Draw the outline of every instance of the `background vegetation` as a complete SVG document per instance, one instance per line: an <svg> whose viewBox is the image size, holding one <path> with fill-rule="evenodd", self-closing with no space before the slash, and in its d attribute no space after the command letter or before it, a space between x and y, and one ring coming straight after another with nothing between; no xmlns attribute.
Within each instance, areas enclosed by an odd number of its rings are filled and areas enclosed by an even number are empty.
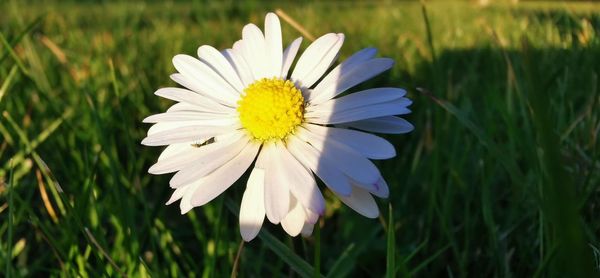
<svg viewBox="0 0 600 278"><path fill-rule="evenodd" d="M231 275L235 268L241 277L308 276L319 273L332 277L353 276L485 277L594 276L599 275L600 191L599 130L600 6L584 3L491 3L485 7L473 2L420 4L413 2L315 2L268 4L249 2L85 3L0 1L0 271L6 276L152 276L219 277ZM391 199L379 201L382 214L379 221L361 217L327 193L328 210L321 228L312 238L290 238L278 227L266 224L260 237L241 248L235 208L240 202L244 184L237 184L212 203L181 217L178 206L163 206L170 195L167 176L151 176L146 172L161 150L139 145L148 127L140 122L146 116L164 110L170 103L153 95L157 88L175 85L167 78L174 70L170 59L179 52L194 55L199 45L208 44L225 49L241 36L241 28L249 21L262 26L265 13L280 7L315 35L333 31L347 34L341 59L366 46L379 47L380 55L394 58L398 62L392 71L367 84L407 87L415 112L407 117L417 128L408 135L387 137L397 146L398 158L378 163L391 187ZM301 34L284 23L284 39L287 43Z"/></svg>

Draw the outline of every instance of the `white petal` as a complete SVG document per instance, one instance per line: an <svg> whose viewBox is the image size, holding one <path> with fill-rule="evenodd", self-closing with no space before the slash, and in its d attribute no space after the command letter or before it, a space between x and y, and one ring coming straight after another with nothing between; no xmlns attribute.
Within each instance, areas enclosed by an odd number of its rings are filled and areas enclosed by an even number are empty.
<svg viewBox="0 0 600 278"><path fill-rule="evenodd" d="M353 67L358 64L365 61L372 59L377 53L377 49L375 48L365 48L355 53L351 56L346 59L343 63L348 68Z"/></svg>
<svg viewBox="0 0 600 278"><path fill-rule="evenodd" d="M321 215L323 215L325 211L325 202L323 197L311 172L293 157L284 145L278 143L276 152L280 154L280 167L288 183L290 191L303 206Z"/></svg>
<svg viewBox="0 0 600 278"><path fill-rule="evenodd" d="M315 224L318 220L319 216L320 215L308 209L304 208L305 215L306 219L306 223Z"/></svg>
<svg viewBox="0 0 600 278"><path fill-rule="evenodd" d="M159 161L147 170L152 174L163 174L177 171L195 163L195 161L213 153L220 153L228 149L232 148L232 145L238 142L244 135L240 132L236 132L234 133L221 136L215 138L213 143L199 147L195 147L188 143L184 143L169 145L161 155L158 160Z"/></svg>
<svg viewBox="0 0 600 278"><path fill-rule="evenodd" d="M381 198L388 198L389 196L389 188L387 184L387 183L383 177L382 177L374 184L375 186L375 190L369 190L370 193Z"/></svg>
<svg viewBox="0 0 600 278"><path fill-rule="evenodd" d="M167 109L166 112L171 112L188 111L199 112L199 107L195 105L187 103L176 103Z"/></svg>
<svg viewBox="0 0 600 278"><path fill-rule="evenodd" d="M269 77L268 74L265 61L266 61L266 56L265 49L266 51L265 39L260 29L256 25L252 24L247 24L242 31L242 42L241 47L243 56L252 72L255 79L259 79Z"/></svg>
<svg viewBox="0 0 600 278"><path fill-rule="evenodd" d="M248 242L249 241L256 237L260 230L265 217L264 196L264 183L265 173L264 169L254 167L248 179L246 189L244 192L240 207L239 220L241 234L243 239Z"/></svg>
<svg viewBox="0 0 600 278"><path fill-rule="evenodd" d="M194 206L202 206L216 197L232 185L235 181L239 179L252 163L259 149L259 144L248 144L237 156L215 171L195 182L198 186L193 193L191 204Z"/></svg>
<svg viewBox="0 0 600 278"><path fill-rule="evenodd" d="M243 91L244 87L236 71L223 55L218 50L211 46L207 45L203 45L198 48L197 53L201 61L208 65L211 69L217 73L235 89L240 93Z"/></svg>
<svg viewBox="0 0 600 278"><path fill-rule="evenodd" d="M231 107L225 106L209 98L192 91L180 88L174 88L170 87L168 88L162 88L156 91L155 95L165 98L184 103L192 104L198 107L198 111L208 111L218 113L231 113L235 111Z"/></svg>
<svg viewBox="0 0 600 278"><path fill-rule="evenodd" d="M263 147L263 151L265 155L264 162L266 164L265 173L265 208L267 217L271 223L278 224L285 216L289 210L289 190L288 185L290 181L286 179L282 170L282 163L280 154L275 150L275 146L272 144L268 144Z"/></svg>
<svg viewBox="0 0 600 278"><path fill-rule="evenodd" d="M343 145L332 140L327 140L313 134L305 129L300 129L297 133L299 138L307 142L321 153L321 159L329 160L335 162L335 166L343 172L358 182L368 184L376 182L380 176L380 173L376 166L369 160L355 151Z"/></svg>
<svg viewBox="0 0 600 278"><path fill-rule="evenodd" d="M184 187L180 188L177 188L174 192L170 198L166 203L166 205L169 205L182 198L189 188L190 187Z"/></svg>
<svg viewBox="0 0 600 278"><path fill-rule="evenodd" d="M180 201L180 210L182 215L188 212L194 207L191 202L191 201L193 197L193 193L196 189L198 187L197 184L193 184L195 185L190 185L186 187L186 190L181 200Z"/></svg>
<svg viewBox="0 0 600 278"><path fill-rule="evenodd" d="M199 83L192 80L180 73L170 74L170 78L175 82L191 90L200 95L230 108L236 107L236 104L224 98L218 94L216 94L212 91L206 91L207 89L203 86L199 85Z"/></svg>
<svg viewBox="0 0 600 278"><path fill-rule="evenodd" d="M289 150L297 160L310 169L324 182L326 186L339 195L349 196L351 191L351 187L346 176L336 167L334 162L320 156L320 154L316 149L294 137L291 137L287 145Z"/></svg>
<svg viewBox="0 0 600 278"><path fill-rule="evenodd" d="M307 237L311 236L314 228L315 223L305 223L302 229L301 233L303 237Z"/></svg>
<svg viewBox="0 0 600 278"><path fill-rule="evenodd" d="M235 106L240 96L239 92L238 92L217 73L207 65L192 56L179 54L173 58L173 63L176 69L182 74L184 78L202 93L208 95L222 103L231 106Z"/></svg>
<svg viewBox="0 0 600 278"><path fill-rule="evenodd" d="M300 203L292 197L292 208L281 222L283 228L290 236L294 237L300 234L305 222L305 214L304 209Z"/></svg>
<svg viewBox="0 0 600 278"><path fill-rule="evenodd" d="M232 127L212 127L208 128L204 126L186 126L155 133L148 136L142 140L141 144L148 146L157 146L194 141L202 141L202 140L232 131Z"/></svg>
<svg viewBox="0 0 600 278"><path fill-rule="evenodd" d="M222 126L233 125L239 121L236 116L232 115L230 116L226 116L222 114L217 114L210 112L186 111L175 111L173 112L169 112L157 114L146 117L143 121L145 123L172 122L191 121L195 121L199 123L198 125L215 126Z"/></svg>
<svg viewBox="0 0 600 278"><path fill-rule="evenodd" d="M191 121L188 121L184 122L162 122L154 124L150 127L147 133L148 136L153 135L159 132L176 129L177 128L188 126L202 126L202 122ZM196 140L192 140L189 142L193 142Z"/></svg>
<svg viewBox="0 0 600 278"><path fill-rule="evenodd" d="M242 138L226 147L216 148L203 152L201 156L196 156L196 159L186 165L170 179L170 187L175 188L189 184L200 178L204 177L233 159L249 144L247 138ZM205 149L201 147L199 150ZM210 144L205 147L211 146Z"/></svg>
<svg viewBox="0 0 600 278"><path fill-rule="evenodd" d="M267 77L281 77L282 59L282 38L281 27L279 19L274 13L267 13L265 20L265 33L266 55L268 60L266 61L267 67Z"/></svg>
<svg viewBox="0 0 600 278"><path fill-rule="evenodd" d="M229 62L234 67L245 88L254 82L254 78L252 72L251 72L247 63L242 56L240 46L241 42L237 42L232 49L225 49L222 53Z"/></svg>
<svg viewBox="0 0 600 278"><path fill-rule="evenodd" d="M343 196L339 196L340 200L354 210L360 214L366 217L371 218L375 218L379 216L379 211L376 203L374 199L369 192L363 189L355 186L352 190L352 194L348 197Z"/></svg>
<svg viewBox="0 0 600 278"><path fill-rule="evenodd" d="M288 73L297 53L302 41L302 37L300 37L296 39L284 50L283 55L283 62L281 72L281 77L285 79L287 79Z"/></svg>
<svg viewBox="0 0 600 278"><path fill-rule="evenodd" d="M398 88L374 88L349 94L345 96L329 100L325 102L315 105L307 106L307 118L312 114L318 115L324 113L329 113L329 114L370 105L387 102L401 98L406 94L405 90Z"/></svg>
<svg viewBox="0 0 600 278"><path fill-rule="evenodd" d="M161 161L178 155L189 151L193 149L194 148L189 141L185 143L182 143L172 144L166 147L163 151L158 157L158 161Z"/></svg>
<svg viewBox="0 0 600 278"><path fill-rule="evenodd" d="M320 111L319 114L315 113L307 114L307 121L319 124L337 124L381 117L386 116L407 114L411 112L407 107L410 103L410 100L403 98L402 98L388 102L376 104L343 111L336 111L328 113Z"/></svg>
<svg viewBox="0 0 600 278"><path fill-rule="evenodd" d="M345 126L363 130L373 132L379 133L398 134L408 133L414 129L414 127L411 123L404 119L398 117L392 116L386 116L384 117L375 118L352 122L347 122L342 125Z"/></svg>
<svg viewBox="0 0 600 278"><path fill-rule="evenodd" d="M333 33L329 33L322 36L313 42L304 52L299 59L290 78L299 86L307 88L313 85L320 77L320 74L315 80L316 73L321 72L321 75L329 67L336 56L344 40L343 36Z"/></svg>
<svg viewBox="0 0 600 278"><path fill-rule="evenodd" d="M327 53L309 74L304 77L300 80L302 86L307 87L311 87L320 79L321 79L326 72L332 65L336 60L339 54L339 51L344 41L344 34L338 34L338 40L336 43Z"/></svg>
<svg viewBox="0 0 600 278"><path fill-rule="evenodd" d="M349 177L349 181L353 188L356 187L362 188L374 195L381 198L387 198L389 195L389 188L383 177L380 177L377 182L369 184L358 183L350 178Z"/></svg>
<svg viewBox="0 0 600 278"><path fill-rule="evenodd" d="M200 149L188 149L184 151L168 158L159 160L159 161L149 168L148 172L157 175L174 172L188 165L200 156L201 156L204 151L200 151Z"/></svg>
<svg viewBox="0 0 600 278"><path fill-rule="evenodd" d="M392 59L386 58L377 58L356 63L352 67L348 67L346 64L342 63L332 70L314 89L308 97L308 102L315 104L321 103L335 97L346 90L371 78L389 69L393 66L394 62Z"/></svg>
<svg viewBox="0 0 600 278"><path fill-rule="evenodd" d="M325 140L334 140L349 147L370 159L388 159L394 157L396 153L393 145L383 138L370 134L354 130L330 127L326 127L318 125L309 124L304 126L311 132L320 136Z"/></svg>

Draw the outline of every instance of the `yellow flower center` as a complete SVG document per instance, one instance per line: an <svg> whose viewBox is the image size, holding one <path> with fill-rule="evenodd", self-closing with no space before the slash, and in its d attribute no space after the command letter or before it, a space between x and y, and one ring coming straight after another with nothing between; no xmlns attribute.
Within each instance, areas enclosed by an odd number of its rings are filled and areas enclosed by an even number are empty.
<svg viewBox="0 0 600 278"><path fill-rule="evenodd" d="M254 139L262 141L277 140L283 140L290 134L294 132L297 126L301 124L304 118L304 99L301 92L291 81L278 78L263 78L250 85L244 90L245 94L238 102L238 108L237 108L242 126L249 132Z"/></svg>

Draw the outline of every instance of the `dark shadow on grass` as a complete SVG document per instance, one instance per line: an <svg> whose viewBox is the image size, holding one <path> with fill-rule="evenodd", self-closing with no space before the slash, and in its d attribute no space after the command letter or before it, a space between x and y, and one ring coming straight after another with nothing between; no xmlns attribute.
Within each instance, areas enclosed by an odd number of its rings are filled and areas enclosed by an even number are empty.
<svg viewBox="0 0 600 278"><path fill-rule="evenodd" d="M598 198L597 185L589 185L599 180L597 128L595 124L599 102L598 77L600 70L600 48L592 43L585 45L576 44L568 49L552 48L537 49L524 39L521 48L504 50L499 47L448 50L438 53L436 63L421 63L412 79L416 87L425 85L437 101L424 94L417 98L413 118L417 127L421 127L422 161L416 168L416 176L422 176L426 170L432 177L426 184L413 180L401 194L412 196L412 200L406 202L405 213L411 215L406 222L415 224L425 222L419 229L429 243L415 261L429 260L429 256L449 245L449 249L429 264L440 272L424 269L419 273L426 276L446 275L443 265L456 274L477 273L482 276L499 276L543 274L595 276L599 273L592 267L593 251L587 244L599 242L600 227L595 202ZM565 34L573 35L580 31L563 18L563 13L538 15L545 20L563 19ZM424 214L410 209L410 202L425 202L433 209ZM500 154L524 176L515 180L516 173L501 160ZM475 254L478 260L466 261L461 258ZM395 195L392 202L402 202L403 197Z"/></svg>

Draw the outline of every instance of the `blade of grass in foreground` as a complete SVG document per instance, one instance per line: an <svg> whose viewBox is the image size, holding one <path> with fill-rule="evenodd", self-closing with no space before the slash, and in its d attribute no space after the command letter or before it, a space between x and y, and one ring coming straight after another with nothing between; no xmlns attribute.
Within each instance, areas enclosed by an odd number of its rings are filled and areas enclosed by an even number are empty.
<svg viewBox="0 0 600 278"><path fill-rule="evenodd" d="M18 34L15 38L10 41L9 44L14 46L18 44L24 37L26 35L41 22L45 17L45 15L40 15L28 25L24 28L22 32ZM9 50L1 55L0 59L0 64L10 53L10 49L7 49Z"/></svg>
<svg viewBox="0 0 600 278"><path fill-rule="evenodd" d="M523 184L524 178L523 174L516 164L516 162L507 156L507 152L503 152L497 144L480 128L472 121L468 117L465 113L449 102L436 97L428 91L422 88L417 88L422 94L428 97L457 119L458 121L475 135L483 146L487 148L494 156L498 158L500 162L508 172L514 184Z"/></svg>
<svg viewBox="0 0 600 278"><path fill-rule="evenodd" d="M11 162L9 178L8 185L8 203L9 201L8 210L8 220L7 251L5 255L6 260L5 265L6 263L6 276L11 278L11 272L12 250L12 246L13 222L13 215L12 213L14 209L13 204L13 190L14 186L13 181L13 173L14 169Z"/></svg>
<svg viewBox="0 0 600 278"><path fill-rule="evenodd" d="M258 236L266 246L270 249L293 269L297 273L302 277L315 277L315 272L317 277L323 277L320 273L316 273L314 268L288 248L285 244L280 241L274 236L264 229L261 230ZM226 205L233 214L237 217L239 212L239 207L230 199L226 199Z"/></svg>
<svg viewBox="0 0 600 278"><path fill-rule="evenodd" d="M395 277L395 233L393 216L393 212L391 202L389 205L387 237L387 264L386 277L391 278Z"/></svg>
<svg viewBox="0 0 600 278"><path fill-rule="evenodd" d="M3 97L7 91L12 80L16 75L16 74L18 67L17 65L13 66L9 72L9 73L5 80L0 87L0 102L1 102Z"/></svg>
<svg viewBox="0 0 600 278"><path fill-rule="evenodd" d="M361 242L357 244L352 243L344 250L340 256L335 262L329 271L326 277L330 278L341 277L347 277L348 272L352 271L353 267L347 267L350 265L354 265L357 257L364 251L380 231L382 226L376 225L370 232L366 233Z"/></svg>
<svg viewBox="0 0 600 278"><path fill-rule="evenodd" d="M321 230L319 221L318 220L315 224L314 239L315 237L314 258L314 277L320 277L320 264L321 260L320 255L321 255L320 248L321 239L320 234L320 230Z"/></svg>
<svg viewBox="0 0 600 278"><path fill-rule="evenodd" d="M547 97L548 87L552 84L542 79L545 73L541 73L532 60L530 51L531 46L528 37L523 37L522 46L524 54L524 76L527 80L528 101L531 108L531 114L540 151L538 158L541 170L543 192L541 204L544 214L548 216L550 230L554 235L551 244L557 246L557 253L550 263L549 275L556 277L592 277L593 270L591 252L585 245L581 217L577 209L575 186L573 178L566 170L561 153L560 136L554 131L555 115L551 109L550 98ZM544 88L538 84L548 84Z"/></svg>

